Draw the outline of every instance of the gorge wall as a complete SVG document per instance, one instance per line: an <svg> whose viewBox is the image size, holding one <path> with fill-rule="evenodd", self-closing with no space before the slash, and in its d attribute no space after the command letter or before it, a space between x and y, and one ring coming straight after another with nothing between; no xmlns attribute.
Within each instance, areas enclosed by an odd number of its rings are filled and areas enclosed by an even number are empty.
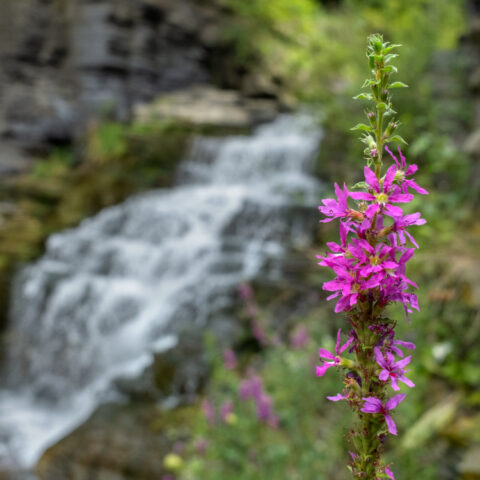
<svg viewBox="0 0 480 480"><path fill-rule="evenodd" d="M222 87L242 89L247 84L250 95L261 96L265 94L265 85L258 85L236 61L221 28L230 15L229 11L216 0L137 0L3 0L0 4L0 134L4 139L10 139L28 151L38 153L50 145L69 143L79 134L89 118L101 115L118 120L129 120L134 105L147 102L160 93L200 84L212 83Z"/></svg>

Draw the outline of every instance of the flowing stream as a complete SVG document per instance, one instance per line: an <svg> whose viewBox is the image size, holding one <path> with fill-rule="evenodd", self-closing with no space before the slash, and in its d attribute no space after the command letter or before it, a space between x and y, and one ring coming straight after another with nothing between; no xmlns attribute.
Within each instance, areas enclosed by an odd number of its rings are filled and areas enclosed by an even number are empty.
<svg viewBox="0 0 480 480"><path fill-rule="evenodd" d="M180 327L191 324L207 329L212 316L221 315L232 302L236 288L242 282L259 276L278 277L280 259L292 245L308 242L309 237L303 216L294 209L314 205L319 193L319 183L309 174L320 140L320 133L309 116L283 115L272 123L258 127L252 135L217 138L196 138L179 171L177 184L173 189L159 190L133 197L84 221L76 228L53 235L49 238L44 256L18 273L13 290L11 320L0 401L0 467L26 469L32 467L46 448L84 421L99 404L114 395L112 381L119 376L138 376L152 360L152 353L174 347Z"/></svg>

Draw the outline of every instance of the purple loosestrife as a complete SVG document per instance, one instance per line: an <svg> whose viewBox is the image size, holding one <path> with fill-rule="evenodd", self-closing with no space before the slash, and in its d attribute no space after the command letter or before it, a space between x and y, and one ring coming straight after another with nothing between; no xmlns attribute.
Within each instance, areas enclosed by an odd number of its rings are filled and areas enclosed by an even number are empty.
<svg viewBox="0 0 480 480"><path fill-rule="evenodd" d="M342 189L335 183L335 197L323 200L319 210L326 217L322 222L339 221L339 243L327 242L329 252L318 257L321 265L332 270L336 277L323 284L323 289L331 293L326 300L337 299L335 311L346 314L350 328L343 345L339 329L334 354L320 347L318 354L323 363L317 369L317 376L324 376L332 367L345 370L343 392L327 397L332 402L346 401L356 414L356 421L350 430L349 439L351 448L349 468L356 479L375 480L382 478L395 479L390 466L382 463L381 455L386 434L397 435L397 428L392 415L394 410L405 397L404 393L392 394L400 390L400 382L409 388L415 385L407 376L405 368L411 361L411 355L405 357L402 349L415 350L415 344L395 338L395 322L388 318L386 307L394 302L402 304L408 320L410 312L419 308L417 298L411 289L418 286L406 276L406 264L413 256L418 245L408 229L426 223L419 212L404 214L403 207L414 199L414 193L425 194L429 193L416 183L413 176L419 168L415 165L407 165L405 157L398 146L399 160L386 145L392 142L406 143L395 131L400 124L394 119L390 90L407 86L401 82L391 80L391 75L398 70L390 62L398 55L390 53L400 45L391 45L378 34L368 37L367 55L372 76L363 83L371 91L354 97L374 102L374 108L367 110L368 124L360 123L351 130L363 131L361 140L366 146L364 152L367 164L363 170L364 180L350 189L344 184ZM383 159L389 163L384 166Z"/></svg>

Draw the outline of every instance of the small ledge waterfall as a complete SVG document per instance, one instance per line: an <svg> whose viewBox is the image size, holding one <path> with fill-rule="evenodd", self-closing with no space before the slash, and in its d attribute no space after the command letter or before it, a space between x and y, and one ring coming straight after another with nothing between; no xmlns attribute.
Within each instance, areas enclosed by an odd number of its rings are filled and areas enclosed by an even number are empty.
<svg viewBox="0 0 480 480"><path fill-rule="evenodd" d="M286 249L310 241L304 220L292 208L314 206L319 193L319 183L309 174L320 140L320 132L310 117L283 115L272 123L259 127L252 135L217 138L196 138L179 172L177 185L171 189L154 191L131 198L84 221L76 228L53 235L49 238L44 256L17 274L13 292L11 322L3 385L0 395L0 466L7 468L28 468L33 466L45 448L79 425L98 405L113 395L112 380L119 376L138 376L151 361L153 352L174 347L180 326L208 327L211 316L221 317L229 306L239 283L262 275L273 278L279 275L278 265Z"/></svg>

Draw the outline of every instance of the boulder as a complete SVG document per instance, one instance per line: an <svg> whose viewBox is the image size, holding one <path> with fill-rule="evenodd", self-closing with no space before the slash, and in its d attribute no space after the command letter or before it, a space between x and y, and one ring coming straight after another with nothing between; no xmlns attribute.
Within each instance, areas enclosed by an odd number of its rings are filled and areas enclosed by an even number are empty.
<svg viewBox="0 0 480 480"><path fill-rule="evenodd" d="M161 96L151 104L138 106L135 110L135 117L138 122L150 122L158 120L173 119L197 126L215 126L245 129L250 128L259 122L272 120L278 113L278 103L274 100L245 98L238 91L230 90L223 90L208 86L195 86L188 89L180 90Z"/></svg>

